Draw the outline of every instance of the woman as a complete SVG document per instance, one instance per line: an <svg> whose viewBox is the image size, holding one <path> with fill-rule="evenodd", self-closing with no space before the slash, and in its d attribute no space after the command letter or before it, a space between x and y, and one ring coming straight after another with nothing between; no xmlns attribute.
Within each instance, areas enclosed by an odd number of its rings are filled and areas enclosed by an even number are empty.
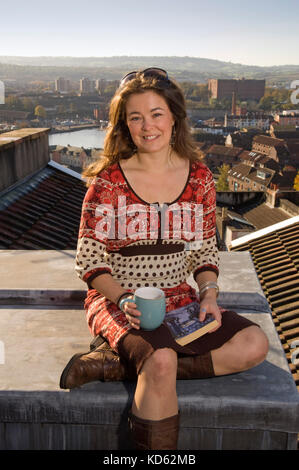
<svg viewBox="0 0 299 470"><path fill-rule="evenodd" d="M84 200L78 242L76 271L89 288L85 304L89 328L93 335L102 335L119 355L129 370L137 375L137 383L129 420L136 449L177 449L179 414L176 390L176 379L179 373L189 377L204 377L234 373L245 370L263 361L268 351L267 338L258 326L233 312L225 310L217 305L218 254L216 244L216 231L215 218L216 196L212 173L200 160L196 147L191 138L186 121L185 101L180 87L161 69L154 68L128 74L123 79L110 105L110 122L104 146L104 159L88 168L83 174L92 180ZM220 323L214 331L183 347L175 342L164 324L152 332L139 329L139 313L133 301L122 303L122 299L140 286L155 286L164 290L167 312L192 302L200 302L200 319L204 319L208 311ZM168 225L165 231L165 214L175 204L203 205L203 238L200 248L189 235L196 235L194 220L188 230L177 235L174 216L168 215ZM198 284L200 295L186 282L191 273ZM145 217L136 220L127 208L132 207ZM159 214L153 227L149 222L148 214ZM84 365L82 361L79 369L83 371ZM69 366L64 378L71 371Z"/></svg>

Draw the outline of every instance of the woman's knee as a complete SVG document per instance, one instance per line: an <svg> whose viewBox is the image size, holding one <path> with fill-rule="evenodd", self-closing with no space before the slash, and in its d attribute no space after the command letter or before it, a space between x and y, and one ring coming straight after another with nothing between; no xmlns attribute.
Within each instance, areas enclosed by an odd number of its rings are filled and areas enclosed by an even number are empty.
<svg viewBox="0 0 299 470"><path fill-rule="evenodd" d="M164 379L169 380L172 376L176 377L177 369L177 355L175 351L171 349L167 348L158 349L153 352L150 357L146 360L141 372L145 373L149 377L154 381L163 381Z"/></svg>
<svg viewBox="0 0 299 470"><path fill-rule="evenodd" d="M269 348L269 344L268 339L264 332L258 327L252 327L244 330L243 339L242 352L241 356L247 368L253 367L259 364L264 361L267 355Z"/></svg>

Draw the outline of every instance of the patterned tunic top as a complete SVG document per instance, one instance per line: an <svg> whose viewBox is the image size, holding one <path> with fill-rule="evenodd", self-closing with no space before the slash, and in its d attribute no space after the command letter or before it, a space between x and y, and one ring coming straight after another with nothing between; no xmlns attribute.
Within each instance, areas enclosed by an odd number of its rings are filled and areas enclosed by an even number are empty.
<svg viewBox="0 0 299 470"><path fill-rule="evenodd" d="M138 287L147 286L159 287L164 291L166 298L166 312L198 299L196 291L186 281L191 274L195 276L202 271L210 270L218 274L219 261L216 243L216 192L212 174L206 165L199 161L190 164L188 177L184 188L176 200L162 205L148 203L138 196L127 180L121 166L117 163L102 171L96 176L87 191L83 202L76 258L76 271L81 280L86 282L89 288L85 302L88 324L92 334L100 334L108 340L111 347L117 350L117 342L131 328L124 314L116 305L91 287L91 280L104 273L110 273L127 291L134 292Z"/></svg>

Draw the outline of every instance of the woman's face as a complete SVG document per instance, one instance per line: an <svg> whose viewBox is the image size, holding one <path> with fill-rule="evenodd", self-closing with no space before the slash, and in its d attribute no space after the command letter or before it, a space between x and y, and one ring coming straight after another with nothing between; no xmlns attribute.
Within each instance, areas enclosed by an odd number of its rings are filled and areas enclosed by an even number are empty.
<svg viewBox="0 0 299 470"><path fill-rule="evenodd" d="M172 133L172 128L174 124L174 118L164 98L153 91L150 90L143 93L130 95L126 105L126 122L130 132L133 141L139 151L147 153L158 152L169 147Z"/></svg>

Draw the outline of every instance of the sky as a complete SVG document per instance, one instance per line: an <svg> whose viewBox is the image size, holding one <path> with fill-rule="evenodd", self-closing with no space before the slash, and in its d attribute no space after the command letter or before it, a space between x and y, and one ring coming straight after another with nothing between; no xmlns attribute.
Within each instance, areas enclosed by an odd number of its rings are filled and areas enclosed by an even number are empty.
<svg viewBox="0 0 299 470"><path fill-rule="evenodd" d="M299 65L299 0L151 0L147 1L137 0L52 0L48 2L37 0L15 0L0 4L0 56L61 56L84 57L139 56L185 56L207 58L248 65L256 65L265 66L290 64Z"/></svg>

